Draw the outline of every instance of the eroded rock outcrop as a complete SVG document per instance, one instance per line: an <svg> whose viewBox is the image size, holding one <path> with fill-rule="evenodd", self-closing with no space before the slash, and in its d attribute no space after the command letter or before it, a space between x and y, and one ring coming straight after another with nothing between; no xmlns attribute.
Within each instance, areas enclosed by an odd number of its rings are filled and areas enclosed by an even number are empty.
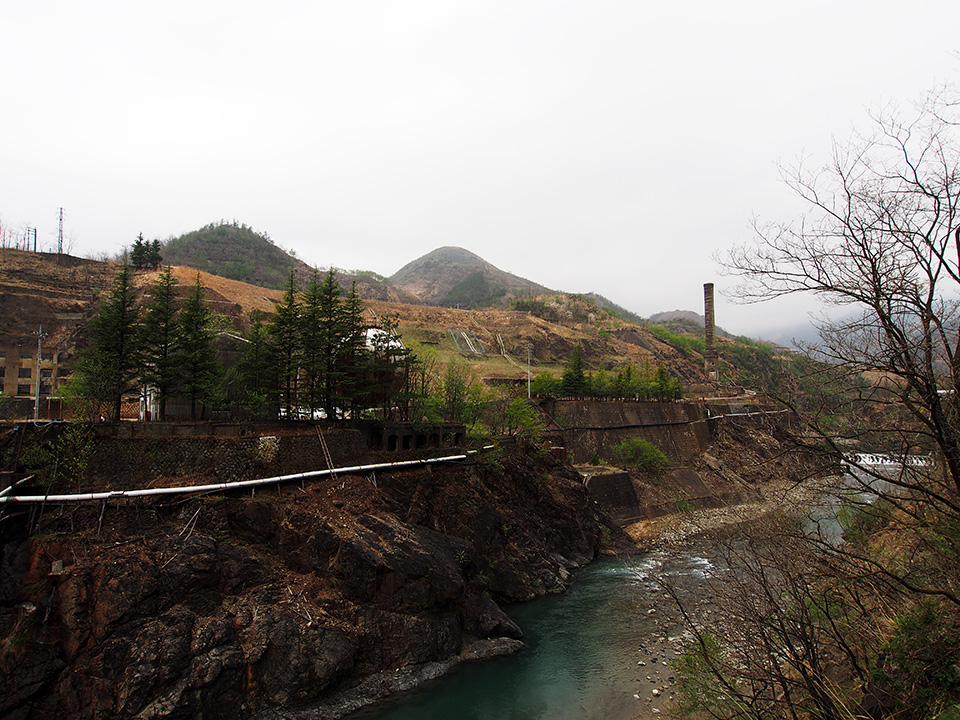
<svg viewBox="0 0 960 720"><path fill-rule="evenodd" d="M129 502L101 507L46 508L38 529L37 518L5 523L0 586L0 716L12 718L197 718L291 717L329 698L353 695L345 710L458 662L516 650L522 633L497 604L562 589L571 568L589 561L599 549L601 536L619 538L619 530L598 514L576 474L546 454L518 453L478 464L418 470L375 477L341 476L310 485L233 498L211 496L163 506Z"/></svg>

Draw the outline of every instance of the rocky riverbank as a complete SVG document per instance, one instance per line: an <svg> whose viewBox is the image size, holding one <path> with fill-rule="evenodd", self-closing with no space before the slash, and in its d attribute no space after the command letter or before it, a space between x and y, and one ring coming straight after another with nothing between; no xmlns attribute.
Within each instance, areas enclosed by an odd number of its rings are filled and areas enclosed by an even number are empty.
<svg viewBox="0 0 960 720"><path fill-rule="evenodd" d="M666 564L709 528L732 525L764 512L779 494L765 490L765 502L669 515L630 526L628 535L599 510L576 471L544 451L518 449L483 456L476 462L366 475L348 474L271 490L165 501L113 501L101 505L49 506L11 515L0 527L0 716L24 720L47 718L139 717L268 718L335 717L380 697L406 689L463 661L515 649L522 634L499 604L564 591L571 571L601 553L649 551ZM122 438L96 448L84 490L161 484L188 484L299 472L316 466L316 455L301 436L281 436L275 452L266 454L255 438ZM640 673L635 700L652 717L665 708L672 691L670 665L679 641L661 588L651 576L641 610L655 619L658 631L636 651ZM751 476L716 461L707 468L721 480L757 496ZM744 457L743 444L734 447L717 457ZM48 485L45 478L38 487L53 492L74 490ZM345 440L340 450L357 450Z"/></svg>
<svg viewBox="0 0 960 720"><path fill-rule="evenodd" d="M654 569L644 583L640 611L653 616L657 630L643 646L638 648L637 663L646 670L646 683L639 683L635 697L638 702L635 720L653 720L667 716L676 708L676 680L671 663L681 654L683 645L689 638L673 597L665 590L664 581L684 600L686 609L699 619L717 621L719 611L710 595L704 592L705 581L715 566L716 559L709 546L719 538L736 536L738 528L776 511L816 507L840 481L836 476L800 483L773 482L761 501L718 508L684 512L631 524L625 529L640 549L649 552Z"/></svg>
<svg viewBox="0 0 960 720"><path fill-rule="evenodd" d="M587 563L600 551L631 548L628 537L596 510L577 474L547 453L519 451L482 458L480 462L366 476L343 475L320 482L231 497L208 496L170 502L124 501L107 505L53 506L3 524L0 593L0 716L20 720L44 718L291 717L329 698L354 696L341 710L405 688L450 663L517 648L521 632L498 604L564 590L571 569Z"/></svg>

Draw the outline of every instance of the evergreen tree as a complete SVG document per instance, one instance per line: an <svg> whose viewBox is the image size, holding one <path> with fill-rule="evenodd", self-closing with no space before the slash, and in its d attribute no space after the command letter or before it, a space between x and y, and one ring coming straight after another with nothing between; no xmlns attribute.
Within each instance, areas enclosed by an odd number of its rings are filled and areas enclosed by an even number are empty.
<svg viewBox="0 0 960 720"><path fill-rule="evenodd" d="M302 296L302 308L300 314L300 323L299 336L304 400L311 414L321 406L320 397L325 371L323 344L324 340L321 324L322 308L321 289L322 285L319 276L319 271L314 267L310 281Z"/></svg>
<svg viewBox="0 0 960 720"><path fill-rule="evenodd" d="M653 387L653 396L660 400L673 399L682 399L682 387L678 379L670 376L667 371L664 365L660 364L657 368L654 378Z"/></svg>
<svg viewBox="0 0 960 720"><path fill-rule="evenodd" d="M632 363L628 363L618 371L614 381L614 394L618 397L622 398L637 397L639 394L639 377L637 371Z"/></svg>
<svg viewBox="0 0 960 720"><path fill-rule="evenodd" d="M179 342L180 346L179 363L181 387L191 401L191 420L197 419L198 404L213 405L218 404L222 394L222 368L217 359L211 313L204 303L204 291L198 271L196 281L184 301L179 318Z"/></svg>
<svg viewBox="0 0 960 720"><path fill-rule="evenodd" d="M176 388L179 375L178 358L179 338L177 318L176 286L179 282L173 277L171 267L167 266L160 271L156 281L152 287L150 303L147 307L145 321L142 328L143 354L141 378L144 384L155 387L159 403L158 420L164 420L166 416L166 402Z"/></svg>
<svg viewBox="0 0 960 720"><path fill-rule="evenodd" d="M585 393L587 389L587 380L584 369L583 354L582 346L578 344L573 350L570 359L564 369L561 380L561 395L568 397L582 397Z"/></svg>
<svg viewBox="0 0 960 720"><path fill-rule="evenodd" d="M161 247L159 239L154 239L150 245L149 250L146 254L147 256L147 260L146 264L150 267L155 269L160 267L162 262Z"/></svg>
<svg viewBox="0 0 960 720"><path fill-rule="evenodd" d="M366 365L367 355L365 328L363 315L364 307L357 293L355 281L342 307L342 334L340 361L342 367L341 386L341 394L345 399L344 405L354 411L359 407L363 392L362 374Z"/></svg>
<svg viewBox="0 0 960 720"><path fill-rule="evenodd" d="M143 268L147 263L147 255L149 252L149 243L145 242L142 233L140 233L134 243L130 255L130 262L134 269L138 270Z"/></svg>
<svg viewBox="0 0 960 720"><path fill-rule="evenodd" d="M640 373L640 377L638 383L638 391L639 399L646 401L653 399L655 391L655 377L653 372L650 367L648 358L646 359Z"/></svg>
<svg viewBox="0 0 960 720"><path fill-rule="evenodd" d="M615 381L604 368L600 368L595 375L588 377L588 387L589 393L592 397L601 398L607 398L615 396Z"/></svg>
<svg viewBox="0 0 960 720"><path fill-rule="evenodd" d="M340 387L344 374L343 369L338 364L344 332L344 321L340 287L333 269L331 267L319 289L318 328L322 369L321 388L321 403L328 419L338 417L341 397Z"/></svg>
<svg viewBox="0 0 960 720"><path fill-rule="evenodd" d="M271 345L268 328L263 322L259 311L255 311L251 319L251 325L237 365L237 378L240 389L240 404L257 416L265 416L277 402L279 396L277 380L277 361Z"/></svg>
<svg viewBox="0 0 960 720"><path fill-rule="evenodd" d="M103 302L90 322L92 345L85 353L78 367L78 373L82 376L81 391L89 397L112 404L112 419L116 421L120 419L122 396L135 387L134 383L140 368L140 357L138 349L137 326L139 311L128 265L124 263L116 277L108 298Z"/></svg>
<svg viewBox="0 0 960 720"><path fill-rule="evenodd" d="M300 316L301 309L298 300L298 293L292 269L289 274L288 286L280 303L275 306L275 316L269 328L272 348L277 361L278 381L282 405L286 409L287 417L292 417L296 411L298 402L298 383L302 344L300 336L301 325Z"/></svg>

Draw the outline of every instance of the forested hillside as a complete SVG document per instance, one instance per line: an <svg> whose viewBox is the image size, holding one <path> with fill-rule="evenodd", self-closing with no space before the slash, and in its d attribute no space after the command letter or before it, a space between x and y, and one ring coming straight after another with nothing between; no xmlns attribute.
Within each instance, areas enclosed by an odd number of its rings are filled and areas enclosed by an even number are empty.
<svg viewBox="0 0 960 720"><path fill-rule="evenodd" d="M307 277L310 270L309 266L293 257L284 250L274 244L266 234L261 234L244 224L227 223L220 221L169 240L162 245L163 262L173 265L185 265L228 278L275 289L282 289L292 269L298 276Z"/></svg>

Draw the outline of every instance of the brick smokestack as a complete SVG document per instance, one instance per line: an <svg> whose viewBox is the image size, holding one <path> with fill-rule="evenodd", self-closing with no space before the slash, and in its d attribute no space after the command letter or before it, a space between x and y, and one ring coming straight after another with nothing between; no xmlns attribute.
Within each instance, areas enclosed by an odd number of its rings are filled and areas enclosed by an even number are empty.
<svg viewBox="0 0 960 720"><path fill-rule="evenodd" d="M715 382L718 378L717 361L718 357L715 339L715 324L714 283L706 283L702 286L704 290L705 342L705 371L708 381Z"/></svg>

